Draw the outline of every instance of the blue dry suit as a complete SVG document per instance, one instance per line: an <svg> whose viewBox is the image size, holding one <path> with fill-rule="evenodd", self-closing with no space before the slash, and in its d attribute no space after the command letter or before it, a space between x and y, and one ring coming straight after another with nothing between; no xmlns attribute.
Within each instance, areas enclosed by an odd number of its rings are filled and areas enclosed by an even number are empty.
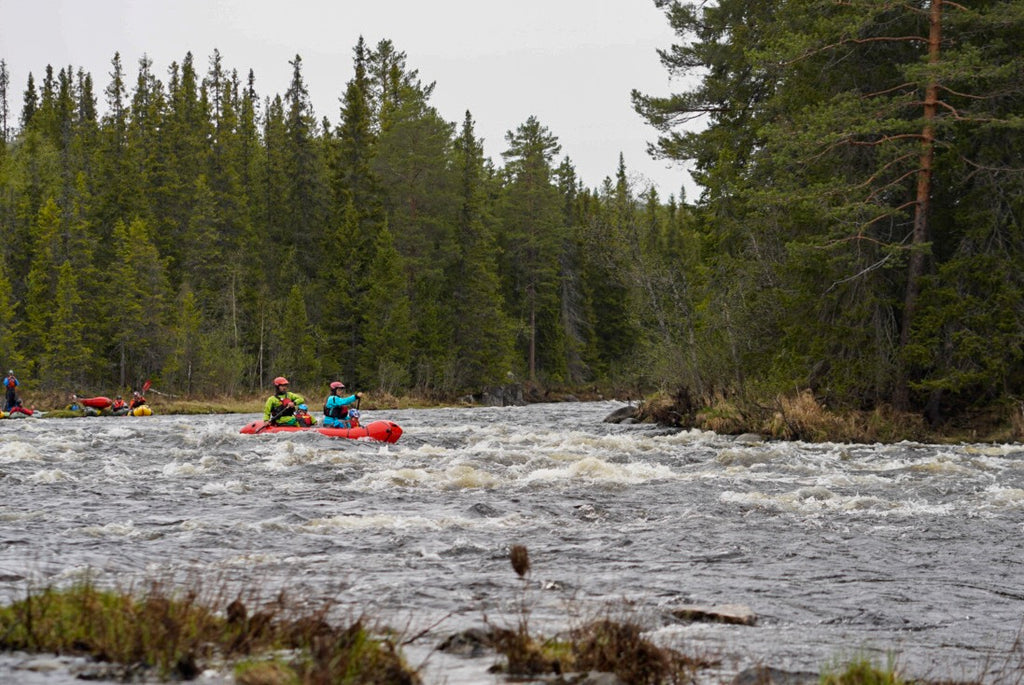
<svg viewBox="0 0 1024 685"><path fill-rule="evenodd" d="M323 425L327 427L350 428L351 424L348 414L348 406L356 401L357 398L355 394L345 397L341 397L333 394L327 398L324 408L324 418Z"/></svg>
<svg viewBox="0 0 1024 685"><path fill-rule="evenodd" d="M5 400L4 411L9 411L15 404L17 400L16 389L19 384L18 380L11 371L8 376L4 377L3 382L5 389Z"/></svg>

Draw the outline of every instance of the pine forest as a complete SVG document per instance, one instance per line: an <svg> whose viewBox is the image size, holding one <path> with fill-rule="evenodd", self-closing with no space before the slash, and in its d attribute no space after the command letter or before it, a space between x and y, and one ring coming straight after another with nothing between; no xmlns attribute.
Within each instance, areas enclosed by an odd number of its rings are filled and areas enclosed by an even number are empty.
<svg viewBox="0 0 1024 685"><path fill-rule="evenodd" d="M444 398L512 382L567 389L624 387L708 397L718 393L760 398L810 391L833 407L866 408L888 405L938 418L1020 403L1024 388L1024 0L719 0L715 2L654 0L677 35L673 46L656 46L667 73L692 86L667 93L632 92L632 105L651 126L651 155L691 164L701 197L666 196L634 182L621 157L599 188L583 187L556 134L533 116L506 134L500 161L485 157L471 111L460 121L445 121L431 103L433 87L392 41L358 42L337 112L314 113L299 54L285 94L259 93L256 74L227 65L219 52L158 67L147 58L127 66L115 52L102 82L75 66L48 66L15 87L0 59L0 358L30 389L67 392L137 387L145 379L182 395L261 393L278 374L310 390L340 377L351 387Z"/></svg>

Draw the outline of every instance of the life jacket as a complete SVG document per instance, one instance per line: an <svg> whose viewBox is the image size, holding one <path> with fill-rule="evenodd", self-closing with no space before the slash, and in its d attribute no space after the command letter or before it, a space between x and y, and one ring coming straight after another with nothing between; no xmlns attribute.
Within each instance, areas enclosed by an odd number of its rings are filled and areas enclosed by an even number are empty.
<svg viewBox="0 0 1024 685"><path fill-rule="evenodd" d="M337 404L330 407L325 403L324 410L324 416L339 420L344 420L347 418L349 411L347 405Z"/></svg>
<svg viewBox="0 0 1024 685"><path fill-rule="evenodd" d="M310 415L304 405L300 405L295 411L294 415L299 425L308 427L313 425L315 422L314 418Z"/></svg>
<svg viewBox="0 0 1024 685"><path fill-rule="evenodd" d="M274 412L277 416L281 417L294 415L296 408L296 403L287 395L274 395L278 400L279 404L277 405L279 409L275 410Z"/></svg>

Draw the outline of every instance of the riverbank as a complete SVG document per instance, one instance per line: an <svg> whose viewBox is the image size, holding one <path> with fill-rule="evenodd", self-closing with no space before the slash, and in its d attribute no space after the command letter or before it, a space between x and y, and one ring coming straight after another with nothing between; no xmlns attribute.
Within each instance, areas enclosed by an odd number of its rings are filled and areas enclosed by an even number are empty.
<svg viewBox="0 0 1024 685"><path fill-rule="evenodd" d="M522 384L487 390L479 394L447 397L410 394L398 396L380 392L366 392L360 402L361 408L369 411L469 406L523 405L550 402L601 401L611 399L625 402L634 409L621 414L618 420L628 419L678 428L707 430L726 435L754 434L765 439L814 442L875 443L889 444L906 441L940 444L967 442L1003 443L1024 441L1024 404L1014 403L1001 407L990 407L931 427L920 413L898 411L886 404L870 410L834 410L808 391L767 399L717 396L695 399L685 389L674 393L654 392L645 395L635 389L589 387L576 389L542 387L538 385ZM266 396L262 394L191 397L151 391L148 398L155 412L163 414L194 415L262 412ZM38 396L38 408L57 407L63 399L55 394ZM51 416L76 416L58 409L50 412ZM319 400L311 400L313 411L319 410Z"/></svg>
<svg viewBox="0 0 1024 685"><path fill-rule="evenodd" d="M639 403L632 417L638 421L690 429L694 428L729 435L751 434L767 439L851 443L895 443L906 441L939 444L970 442L1003 443L1018 442L1024 439L1024 405L1016 404L1002 408L990 408L931 427L921 414L898 411L886 404L871 410L854 410L834 411L808 391L789 396L779 396L770 400L753 400L720 396L698 402L684 391L671 396L662 394L652 396Z"/></svg>

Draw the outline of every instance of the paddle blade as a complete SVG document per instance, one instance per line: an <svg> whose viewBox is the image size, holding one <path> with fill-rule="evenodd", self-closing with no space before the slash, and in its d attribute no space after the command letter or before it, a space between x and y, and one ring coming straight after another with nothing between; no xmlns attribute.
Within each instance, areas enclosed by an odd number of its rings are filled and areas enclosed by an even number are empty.
<svg viewBox="0 0 1024 685"><path fill-rule="evenodd" d="M142 387L142 393L146 392L150 389L151 385L151 380L147 379L144 383Z"/></svg>

